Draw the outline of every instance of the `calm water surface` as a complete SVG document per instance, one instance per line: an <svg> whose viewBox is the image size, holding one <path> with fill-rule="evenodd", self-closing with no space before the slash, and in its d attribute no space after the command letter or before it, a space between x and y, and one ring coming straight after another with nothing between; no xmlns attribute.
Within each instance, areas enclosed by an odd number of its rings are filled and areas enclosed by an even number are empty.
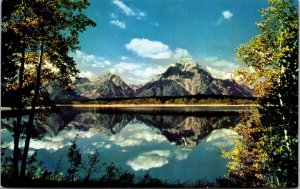
<svg viewBox="0 0 300 189"><path fill-rule="evenodd" d="M123 170L129 170L139 177L148 172L151 176L164 180L171 181L191 182L200 179L204 179L212 181L224 175L226 171L227 160L222 158L220 154L221 150L229 150L234 144L233 140L237 135L232 129L239 123L240 118L238 113L214 111L207 112L200 108L168 109L157 109L150 111L136 109L133 111L127 109L115 110L110 111L96 108L72 108L62 107L59 112L49 114L45 119L36 121L38 133L42 138L38 140L32 139L30 145L30 154L37 150L39 159L43 162L43 166L52 171L57 170L65 173L69 165L67 161L67 157L68 149L72 140L78 135L77 144L85 160L88 154L94 154L96 151L100 153L100 161L103 163L113 163ZM14 117L2 118L2 146L7 147L5 154L7 156L12 154L13 144L13 140L10 133L12 124L15 119ZM99 169L92 177L98 178L103 174L103 170ZM84 177L85 172L81 171L78 175ZM24 122L29 116L23 116ZM25 142L21 140L21 146Z"/></svg>

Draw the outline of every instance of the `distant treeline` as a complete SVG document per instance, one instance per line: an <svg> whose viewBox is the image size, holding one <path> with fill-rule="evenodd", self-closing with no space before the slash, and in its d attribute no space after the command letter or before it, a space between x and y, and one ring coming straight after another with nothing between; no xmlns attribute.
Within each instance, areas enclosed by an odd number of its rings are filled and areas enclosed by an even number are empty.
<svg viewBox="0 0 300 189"><path fill-rule="evenodd" d="M258 99L255 97L239 97L235 96L213 95L206 95L200 94L202 95L179 96L165 96L143 97L134 97L130 98L126 97L118 98L99 98L95 100L86 101L85 103L89 103L96 104L94 103L105 104L227 104L231 105L236 104L255 104Z"/></svg>
<svg viewBox="0 0 300 189"><path fill-rule="evenodd" d="M213 94L209 95L205 94L197 94L197 95L179 96L159 96L141 97L123 97L105 98L98 98L94 100L109 101L117 101L121 100L138 99L151 99L155 98L159 100L163 100L178 99L184 98L187 99L193 99L191 98L200 99L206 99L210 98L219 99L227 99L225 98L232 99L244 99L253 100L257 100L257 97L244 97L225 95L217 95ZM94 101L93 99L92 101Z"/></svg>

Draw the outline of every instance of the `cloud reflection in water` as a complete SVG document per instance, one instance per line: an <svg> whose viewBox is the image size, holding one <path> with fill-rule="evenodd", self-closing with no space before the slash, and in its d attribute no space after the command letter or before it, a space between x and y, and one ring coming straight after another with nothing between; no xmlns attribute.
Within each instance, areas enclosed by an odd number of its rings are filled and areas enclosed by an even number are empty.
<svg viewBox="0 0 300 189"><path fill-rule="evenodd" d="M131 161L128 161L127 164L128 165L135 171L142 170L147 170L152 168L161 167L169 162L169 160L171 153L169 150L152 150L154 151L145 152L138 156L138 157Z"/></svg>
<svg viewBox="0 0 300 189"><path fill-rule="evenodd" d="M108 163L113 162L119 167L125 170L133 171L136 175L141 176L147 171L151 175L163 179L174 181L179 179L183 181L200 179L198 178L213 179L222 176L226 170L226 161L220 157L220 150L226 148L233 146L234 142L233 138L239 135L229 129L221 129L235 126L238 120L235 116L216 116L206 117L162 115L133 115L121 114L83 113L78 112L71 120L69 115L66 115L69 121L63 122L64 118L57 115L48 119L49 124L53 130L50 134L46 134L39 141L31 140L31 150L39 150L38 155L50 171L55 165L62 154L64 159L60 170L67 170L68 164L66 154L72 140L79 133L77 143L83 155L99 152L101 157L101 161ZM4 141L4 145L8 146L12 151L13 147L13 141L7 137ZM182 139L188 143L181 143ZM4 132L10 136L9 132Z"/></svg>
<svg viewBox="0 0 300 189"><path fill-rule="evenodd" d="M136 146L146 144L150 142L158 142L156 143L166 142L167 140L159 131L158 129L152 128L147 126L143 124L128 124L127 126L123 128L121 132L117 134L110 137L111 142L112 141L117 145L123 147Z"/></svg>

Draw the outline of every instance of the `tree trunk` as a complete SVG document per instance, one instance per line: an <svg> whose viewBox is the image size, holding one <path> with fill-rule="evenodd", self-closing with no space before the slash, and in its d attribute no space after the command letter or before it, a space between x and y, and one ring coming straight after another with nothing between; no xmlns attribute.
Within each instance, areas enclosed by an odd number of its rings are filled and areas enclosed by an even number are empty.
<svg viewBox="0 0 300 189"><path fill-rule="evenodd" d="M23 82L23 80L25 60L25 49L23 46L22 50L21 63L19 73L19 78L18 95L18 99L17 97L18 102L17 121L14 127L13 135L14 139L13 160L13 175L16 179L19 175L19 165L18 167L19 160L19 156L20 152L19 147L20 129L21 125L22 107L22 95L23 91L22 90L24 80Z"/></svg>
<svg viewBox="0 0 300 189"><path fill-rule="evenodd" d="M36 106L37 104L38 98L41 82L41 71L43 60L44 43L42 39L41 45L40 56L39 62L37 67L36 86L35 84L34 96L31 103L31 109L29 117L29 121L27 126L26 129L26 136L24 149L23 153L22 160L20 175L23 179L25 177L26 171L27 158L28 154L30 141L33 130L33 125L35 113Z"/></svg>

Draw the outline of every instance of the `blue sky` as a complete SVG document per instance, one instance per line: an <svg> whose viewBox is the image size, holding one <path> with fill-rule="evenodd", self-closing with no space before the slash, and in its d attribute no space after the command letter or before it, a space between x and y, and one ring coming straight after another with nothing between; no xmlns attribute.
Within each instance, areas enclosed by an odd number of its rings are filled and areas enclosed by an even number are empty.
<svg viewBox="0 0 300 189"><path fill-rule="evenodd" d="M216 77L221 78L230 78L232 71L242 65L235 58L235 49L259 33L254 23L261 21L259 9L267 7L267 1L263 0L90 0L90 7L84 11L90 18L96 22L97 26L93 28L88 28L85 32L80 35L80 41L81 49L71 54L75 59L82 76L93 77L108 72L119 74L128 84L141 84L151 80L153 76L162 72L170 65L183 58L192 58L200 64L207 66L208 70Z"/></svg>

